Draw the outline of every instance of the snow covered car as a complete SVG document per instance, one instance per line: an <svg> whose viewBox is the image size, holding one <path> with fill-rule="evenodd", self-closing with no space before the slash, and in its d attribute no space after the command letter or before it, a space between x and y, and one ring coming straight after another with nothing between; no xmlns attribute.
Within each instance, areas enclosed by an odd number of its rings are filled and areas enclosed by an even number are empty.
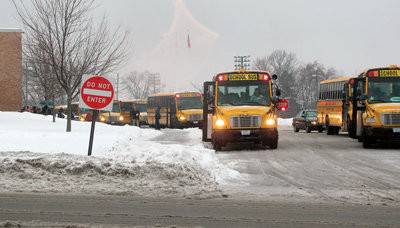
<svg viewBox="0 0 400 228"><path fill-rule="evenodd" d="M299 132L299 130L305 130L308 134L312 131L316 130L321 133L324 129L323 126L318 123L317 116L317 111L315 110L303 110L299 112L295 118L293 118L292 127L293 125L294 132Z"/></svg>

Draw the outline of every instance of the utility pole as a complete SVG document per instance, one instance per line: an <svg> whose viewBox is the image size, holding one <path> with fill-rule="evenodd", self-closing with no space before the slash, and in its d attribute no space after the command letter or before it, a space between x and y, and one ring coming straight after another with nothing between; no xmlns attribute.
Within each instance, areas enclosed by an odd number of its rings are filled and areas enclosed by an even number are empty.
<svg viewBox="0 0 400 228"><path fill-rule="evenodd" d="M149 84L151 89L152 89L152 93L154 94L158 92L159 92L160 86L161 88L161 83L160 74L158 73L150 73L148 77Z"/></svg>
<svg viewBox="0 0 400 228"><path fill-rule="evenodd" d="M115 100L119 100L119 73L117 73L117 84L116 88L117 86L116 91L116 97L117 99Z"/></svg>
<svg viewBox="0 0 400 228"><path fill-rule="evenodd" d="M249 65L250 61L250 55L246 56L234 56L235 68L235 70L249 70L250 64Z"/></svg>

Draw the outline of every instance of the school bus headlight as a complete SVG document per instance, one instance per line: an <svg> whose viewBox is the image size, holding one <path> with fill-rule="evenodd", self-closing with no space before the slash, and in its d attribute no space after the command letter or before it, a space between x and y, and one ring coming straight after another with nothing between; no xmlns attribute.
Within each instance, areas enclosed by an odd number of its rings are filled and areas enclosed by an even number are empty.
<svg viewBox="0 0 400 228"><path fill-rule="evenodd" d="M369 123L375 123L376 121L375 117L368 117L367 119L366 117L366 122Z"/></svg>
<svg viewBox="0 0 400 228"><path fill-rule="evenodd" d="M273 119L267 119L266 124L269 126L271 126L275 125L276 121Z"/></svg>
<svg viewBox="0 0 400 228"><path fill-rule="evenodd" d="M317 122L316 121L312 121L311 124L313 125L317 125Z"/></svg>
<svg viewBox="0 0 400 228"><path fill-rule="evenodd" d="M105 122L106 121L105 117L101 116L100 119L101 122Z"/></svg>
<svg viewBox="0 0 400 228"><path fill-rule="evenodd" d="M124 121L124 117L122 116L120 116L119 119L119 121Z"/></svg>
<svg viewBox="0 0 400 228"><path fill-rule="evenodd" d="M225 121L221 119L217 119L219 120L216 120L215 125L218 127L224 127L225 125Z"/></svg>
<svg viewBox="0 0 400 228"><path fill-rule="evenodd" d="M180 115L179 120L183 121L186 120L185 116L181 116Z"/></svg>

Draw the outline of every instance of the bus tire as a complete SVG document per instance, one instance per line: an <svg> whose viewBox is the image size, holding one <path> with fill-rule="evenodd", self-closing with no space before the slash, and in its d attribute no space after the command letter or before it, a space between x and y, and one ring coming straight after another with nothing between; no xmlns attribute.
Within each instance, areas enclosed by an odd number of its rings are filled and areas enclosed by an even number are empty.
<svg viewBox="0 0 400 228"><path fill-rule="evenodd" d="M319 127L318 130L319 133L322 133L324 131L323 127Z"/></svg>
<svg viewBox="0 0 400 228"><path fill-rule="evenodd" d="M215 151L222 151L222 147L221 143L217 140L214 139L212 142L213 148Z"/></svg>
<svg viewBox="0 0 400 228"><path fill-rule="evenodd" d="M309 133L311 133L312 129L311 130L311 126L307 126L306 128L306 132Z"/></svg>
<svg viewBox="0 0 400 228"><path fill-rule="evenodd" d="M276 149L277 149L278 145L278 138L277 137L272 140L271 141L269 144L269 148L273 150Z"/></svg>
<svg viewBox="0 0 400 228"><path fill-rule="evenodd" d="M295 133L299 132L299 128L295 126L293 128Z"/></svg>
<svg viewBox="0 0 400 228"><path fill-rule="evenodd" d="M339 135L340 129L340 127L333 127L333 134L335 135Z"/></svg>
<svg viewBox="0 0 400 228"><path fill-rule="evenodd" d="M364 139L362 143L363 144L363 148L368 149L372 148L372 146L375 142L376 141L369 137L364 137Z"/></svg>

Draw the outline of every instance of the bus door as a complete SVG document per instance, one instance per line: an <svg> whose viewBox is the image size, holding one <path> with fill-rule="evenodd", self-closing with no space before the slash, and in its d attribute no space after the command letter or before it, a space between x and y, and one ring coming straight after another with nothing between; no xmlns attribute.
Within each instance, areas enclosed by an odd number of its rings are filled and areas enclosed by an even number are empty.
<svg viewBox="0 0 400 228"><path fill-rule="evenodd" d="M353 123L355 126L356 131L355 134L356 137L361 137L362 135L363 122L362 121L362 115L365 110L365 81L366 83L365 78L357 78L354 83L353 94Z"/></svg>
<svg viewBox="0 0 400 228"><path fill-rule="evenodd" d="M346 82L343 86L342 91L342 131L348 131L348 127L347 129L348 123L347 125L348 120L347 117L349 112L349 108L350 104L349 99L350 83Z"/></svg>
<svg viewBox="0 0 400 228"><path fill-rule="evenodd" d="M212 82L205 82L203 86L204 95L203 96L203 113L202 140L206 142L207 141L211 141L212 129L212 117L214 109L214 87L215 82L210 81Z"/></svg>

